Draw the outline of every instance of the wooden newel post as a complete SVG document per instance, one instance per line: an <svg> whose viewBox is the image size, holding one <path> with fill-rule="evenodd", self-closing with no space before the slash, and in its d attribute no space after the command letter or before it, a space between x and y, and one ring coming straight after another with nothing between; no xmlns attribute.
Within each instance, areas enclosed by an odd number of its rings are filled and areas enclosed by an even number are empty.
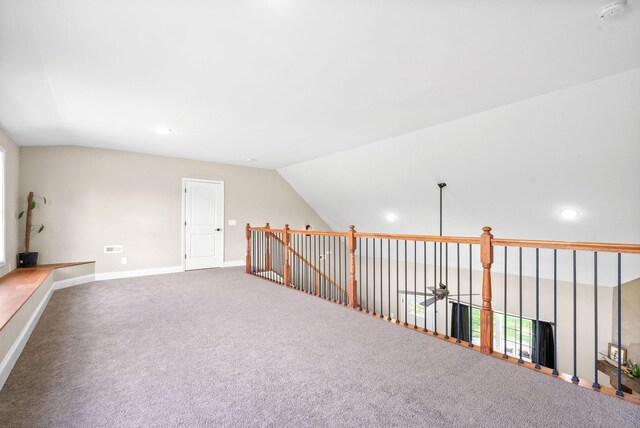
<svg viewBox="0 0 640 428"><path fill-rule="evenodd" d="M358 306L357 283L356 278L355 255L356 247L355 226L351 224L349 232L348 239L350 255L350 274L348 295L349 297L349 306L352 308L357 309L359 305Z"/></svg>
<svg viewBox="0 0 640 428"><path fill-rule="evenodd" d="M271 264L270 243L270 233L268 229L270 229L270 227L269 223L266 223L265 229L265 271L270 273L271 269Z"/></svg>
<svg viewBox="0 0 640 428"><path fill-rule="evenodd" d="M492 299L491 268L493 261L493 251L491 227L483 227L483 233L480 238L480 257L483 268L482 303L480 324L481 353L490 354L493 352L493 324Z"/></svg>
<svg viewBox="0 0 640 428"><path fill-rule="evenodd" d="M248 222L246 225L246 237L247 241L246 250L246 273L251 273L251 246L250 242L251 234L250 225Z"/></svg>
<svg viewBox="0 0 640 428"><path fill-rule="evenodd" d="M285 245L284 252L284 284L286 287L290 287L290 280L291 276L290 267L290 254L289 250L290 246L290 232L289 234L290 229L288 223L284 227L284 241Z"/></svg>

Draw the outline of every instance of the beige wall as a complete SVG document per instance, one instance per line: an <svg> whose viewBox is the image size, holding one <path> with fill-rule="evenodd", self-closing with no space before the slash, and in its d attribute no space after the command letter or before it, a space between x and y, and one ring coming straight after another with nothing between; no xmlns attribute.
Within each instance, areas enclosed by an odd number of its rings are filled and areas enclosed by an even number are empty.
<svg viewBox="0 0 640 428"><path fill-rule="evenodd" d="M316 229L328 229L326 225L294 190L281 177L277 171L117 151L67 146L47 147L20 147L20 192L25 195L29 190L46 196L50 204L34 212L34 222L45 224L46 230L32 240L33 250L41 252L41 263L89 260L96 260L96 273L180 266L183 260L182 237L182 177L225 181L225 262L244 260L245 250L244 224L261 225L268 221L275 227L282 227L286 222L297 229L309 223ZM103 246L113 244L124 245L124 254L103 254ZM228 219L236 219L237 226L228 226ZM121 257L127 257L129 263L122 265L120 261Z"/></svg>
<svg viewBox="0 0 640 428"><path fill-rule="evenodd" d="M640 278L621 285L621 292L622 296L621 305L622 321L621 326L622 346L628 349L628 359L634 363L640 364ZM613 312L614 318L612 328L612 343L617 343L617 301L617 287L613 289L614 293L613 300Z"/></svg>
<svg viewBox="0 0 640 428"><path fill-rule="evenodd" d="M5 250L5 265L0 268L0 277L16 267L16 255L18 251L18 222L16 218L18 207L19 155L19 147L0 129L0 145L4 151L5 157L5 173L4 177L5 205L5 238L4 242Z"/></svg>

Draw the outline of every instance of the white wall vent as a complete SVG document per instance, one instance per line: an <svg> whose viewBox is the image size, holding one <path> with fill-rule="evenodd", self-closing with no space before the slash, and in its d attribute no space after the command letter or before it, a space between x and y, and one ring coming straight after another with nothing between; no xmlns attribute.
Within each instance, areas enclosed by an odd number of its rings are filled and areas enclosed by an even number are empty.
<svg viewBox="0 0 640 428"><path fill-rule="evenodd" d="M123 246L121 245L107 245L109 246L104 246L104 253L110 254L111 253L122 253L123 251Z"/></svg>

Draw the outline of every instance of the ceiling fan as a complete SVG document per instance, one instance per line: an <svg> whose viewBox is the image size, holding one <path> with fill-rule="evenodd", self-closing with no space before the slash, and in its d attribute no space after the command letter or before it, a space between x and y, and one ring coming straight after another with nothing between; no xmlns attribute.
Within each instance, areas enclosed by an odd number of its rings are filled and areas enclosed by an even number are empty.
<svg viewBox="0 0 640 428"><path fill-rule="evenodd" d="M430 287L426 288L433 294L422 302L418 303L421 305L427 307L434 303L438 300L442 300L446 298L450 293L446 285L440 282L438 288ZM474 294L464 293L466 294L456 294L456 297L461 296L459 297L466 296L473 296L480 295L476 293Z"/></svg>
<svg viewBox="0 0 640 428"><path fill-rule="evenodd" d="M446 284L442 283L442 243L440 243L440 277L441 281L437 288L433 287L428 287L428 290L432 293L432 297L428 298L419 304L423 306L427 307L433 304L438 300L444 300L450 293ZM437 184L440 190L439 201L439 211L440 215L439 220L439 236L443 236L443 201L442 197L443 193L443 189L446 185L446 183L442 182ZM477 294L471 294L467 293L465 294L457 294L457 296L468 296L479 295Z"/></svg>

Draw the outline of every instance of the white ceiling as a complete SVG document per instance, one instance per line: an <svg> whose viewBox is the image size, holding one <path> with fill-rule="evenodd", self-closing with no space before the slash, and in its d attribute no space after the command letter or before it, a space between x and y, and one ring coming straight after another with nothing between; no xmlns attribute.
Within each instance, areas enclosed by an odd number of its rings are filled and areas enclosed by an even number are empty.
<svg viewBox="0 0 640 428"><path fill-rule="evenodd" d="M333 229L345 231L354 223L358 231L438 235L438 182L444 181L444 234L458 236L480 236L483 226L493 226L493 234L498 238L640 243L640 68L519 102L372 144L283 168L278 171ZM615 284L616 261L602 253L599 273L602 284ZM592 253L580 252L578 262L580 269L578 280L589 284L593 277ZM623 260L623 280L640 277L640 255L624 255ZM541 275L552 275L551 252L545 251ZM570 222L559 214L565 208L575 209L580 214ZM527 249L525 270L533 268L533 250ZM497 265L501 262L503 249L496 251ZM396 220L389 222L387 214L395 214ZM510 262L515 263L518 257L514 251ZM571 272L560 272L565 279Z"/></svg>
<svg viewBox="0 0 640 428"><path fill-rule="evenodd" d="M252 166L278 168L343 151L631 69L640 67L640 1L631 0L626 13L607 22L598 21L597 12L606 0L449 1L437 0L241 0L227 1L109 0L3 0L0 4L0 124L19 145L83 145L247 165L246 158L256 158ZM164 125L174 130L169 136L158 136L153 130Z"/></svg>

